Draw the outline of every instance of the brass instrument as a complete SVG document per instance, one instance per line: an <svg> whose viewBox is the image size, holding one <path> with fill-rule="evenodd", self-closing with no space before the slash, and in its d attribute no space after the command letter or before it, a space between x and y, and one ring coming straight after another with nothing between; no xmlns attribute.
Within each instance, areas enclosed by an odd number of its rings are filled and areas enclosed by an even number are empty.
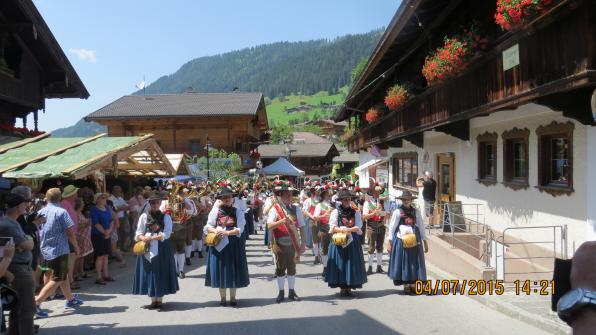
<svg viewBox="0 0 596 335"><path fill-rule="evenodd" d="M186 222L190 219L190 215L185 211L184 206L184 198L182 198L178 195L180 190L182 186L179 182L175 180L171 180L169 184L171 188L169 196L168 201L170 212L173 222L182 223Z"/></svg>

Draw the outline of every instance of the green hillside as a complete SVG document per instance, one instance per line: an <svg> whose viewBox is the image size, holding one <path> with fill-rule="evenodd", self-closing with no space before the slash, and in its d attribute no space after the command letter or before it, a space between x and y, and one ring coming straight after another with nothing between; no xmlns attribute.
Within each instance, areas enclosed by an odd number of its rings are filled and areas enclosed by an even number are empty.
<svg viewBox="0 0 596 335"><path fill-rule="evenodd" d="M344 100L348 90L347 85L340 89L338 94L329 95L327 91L322 91L312 95L291 95L280 98L276 98L270 101L268 98L267 113L270 126L282 124L292 124L299 123L315 119L327 119L332 116L334 109L333 105L341 104ZM303 110L288 113L288 109L290 111L300 106L304 106ZM331 106L324 105L329 103Z"/></svg>

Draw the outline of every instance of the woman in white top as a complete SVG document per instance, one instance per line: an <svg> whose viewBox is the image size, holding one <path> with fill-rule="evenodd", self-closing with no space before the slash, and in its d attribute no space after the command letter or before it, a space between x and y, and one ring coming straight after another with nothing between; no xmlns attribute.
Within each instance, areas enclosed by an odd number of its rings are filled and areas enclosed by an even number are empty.
<svg viewBox="0 0 596 335"><path fill-rule="evenodd" d="M141 255L137 256L136 267L133 286L133 294L138 295L148 295L152 301L150 305L142 306L146 309L156 309L161 310L163 296L169 294L175 294L179 289L176 272L174 257L169 244L166 240L170 237L172 230L172 219L169 214L162 213L159 209L162 199L168 195L160 193L152 195L149 199L149 203L151 207L148 213L144 213L140 215L135 236L135 241L143 241L149 245L147 252Z"/></svg>
<svg viewBox="0 0 596 335"><path fill-rule="evenodd" d="M411 292L413 288L413 284L418 280L426 280L426 272L424 255L428 250L428 245L426 239L422 217L419 209L412 207L412 201L416 198L408 191L404 191L402 196L398 197L402 202L402 206L392 214L390 225L389 244L390 261L388 274L391 279L393 279L394 285L404 285L404 291ZM415 237L415 242L410 247L403 240L413 240L412 233Z"/></svg>

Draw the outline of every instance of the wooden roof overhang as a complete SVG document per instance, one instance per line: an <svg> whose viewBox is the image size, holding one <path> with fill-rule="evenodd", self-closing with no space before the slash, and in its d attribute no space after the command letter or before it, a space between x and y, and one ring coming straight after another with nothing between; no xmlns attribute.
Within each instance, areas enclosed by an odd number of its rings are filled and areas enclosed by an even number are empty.
<svg viewBox="0 0 596 335"><path fill-rule="evenodd" d="M45 98L89 98L89 93L53 35L43 18L31 0L2 0L0 4L0 34L11 34L21 45L26 52L30 52L33 58L39 64L39 69L43 74L43 94Z"/></svg>
<svg viewBox="0 0 596 335"><path fill-rule="evenodd" d="M593 38L596 34L595 20L596 4L587 0L564 0L517 32L503 33L497 37L490 50L476 57L468 68L456 77L423 90L397 111L390 113L375 123L360 129L347 145L351 151L357 151L373 144L383 147L400 146L403 138L422 147L422 132L429 130L438 130L467 141L469 134L469 119L505 109L512 109L529 102L545 105L585 124L594 124L590 109L590 99L596 87L596 44ZM416 50L432 37L428 31L417 35L403 58L395 57L394 50L399 49L406 37L394 36L393 42L388 38L383 39L373 54L367 67L352 89L345 105L336 116L337 121L360 115L366 108L381 102L388 87L395 83L396 76L413 71L420 71L421 63L418 68L400 68ZM431 26L434 21L428 16L408 14L408 9L422 9L425 0L404 2L395 16L408 21L401 25L406 26L414 20L427 27ZM502 51L519 43L521 65L505 72L502 69ZM449 18L448 10L466 5L466 1L442 1L443 9L438 12L426 11L434 14L439 21ZM398 28L398 24L393 21L385 35ZM444 35L440 30L435 35ZM432 2L438 6L440 1Z"/></svg>

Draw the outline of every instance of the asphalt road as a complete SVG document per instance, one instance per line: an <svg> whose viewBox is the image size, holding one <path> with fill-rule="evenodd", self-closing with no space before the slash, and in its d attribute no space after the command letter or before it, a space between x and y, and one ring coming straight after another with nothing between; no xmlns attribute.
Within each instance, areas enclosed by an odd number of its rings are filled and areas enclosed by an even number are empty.
<svg viewBox="0 0 596 335"><path fill-rule="evenodd" d="M86 303L77 309L64 309L62 300L46 302L43 307L50 310L50 318L35 320L41 327L40 334L48 335L87 334L94 330L102 334L148 335L181 334L201 334L234 335L257 334L263 335L320 334L358 335L367 334L525 334L546 334L540 330L513 319L463 296L412 296L400 294L401 288L393 286L392 282L386 275L376 274L369 277L369 282L351 299L340 298L336 290L328 288L321 278L321 266L312 266L313 258L309 251L298 266L297 291L304 299L300 302L285 302L277 305L274 300L277 293L276 282L271 279L273 268L268 250L262 244L262 236L258 235L248 242L247 251L251 283L249 287L238 291L239 307L218 307L219 295L216 289L204 287L205 259L194 258L185 279L179 281L181 288L177 294L164 297L166 309L160 312L141 309L149 301L147 297L130 295L134 270L134 257L129 255L129 266L122 270L111 264L112 273L116 281L105 286L96 286L92 278L84 280L79 295Z"/></svg>

